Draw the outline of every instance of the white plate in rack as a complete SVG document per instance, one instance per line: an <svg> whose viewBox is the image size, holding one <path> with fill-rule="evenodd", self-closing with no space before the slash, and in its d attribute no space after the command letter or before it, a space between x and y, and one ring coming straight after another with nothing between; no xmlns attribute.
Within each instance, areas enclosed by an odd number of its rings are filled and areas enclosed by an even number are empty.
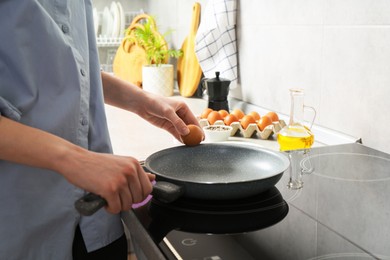
<svg viewBox="0 0 390 260"><path fill-rule="evenodd" d="M112 35L113 22L113 18L111 13L107 6L106 8L105 6L103 13L103 17L101 35L103 37L111 37Z"/></svg>
<svg viewBox="0 0 390 260"><path fill-rule="evenodd" d="M124 35L124 31L126 28L125 14L122 6L120 2L117 2L118 10L119 8L120 22L120 26L119 37L120 37Z"/></svg>
<svg viewBox="0 0 390 260"><path fill-rule="evenodd" d="M99 16L96 8L94 8L93 11L94 27L95 31L95 35L98 36L99 24Z"/></svg>
<svg viewBox="0 0 390 260"><path fill-rule="evenodd" d="M116 38L119 37L120 31L120 16L119 9L116 3L117 2L112 2L110 7L110 11L112 15L113 19L111 36L112 38Z"/></svg>

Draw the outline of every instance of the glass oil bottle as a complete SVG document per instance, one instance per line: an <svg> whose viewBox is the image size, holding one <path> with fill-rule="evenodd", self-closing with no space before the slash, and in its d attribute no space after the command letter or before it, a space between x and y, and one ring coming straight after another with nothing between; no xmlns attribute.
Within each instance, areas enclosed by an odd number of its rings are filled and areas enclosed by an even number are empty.
<svg viewBox="0 0 390 260"><path fill-rule="evenodd" d="M280 146L280 150L283 151L302 149L310 149L314 142L314 135L308 127L303 124L304 112L305 105L304 104L304 91L301 89L290 89L291 101L290 117L288 125L281 129L281 130L277 135L277 140ZM308 107L314 110L315 113L314 108Z"/></svg>

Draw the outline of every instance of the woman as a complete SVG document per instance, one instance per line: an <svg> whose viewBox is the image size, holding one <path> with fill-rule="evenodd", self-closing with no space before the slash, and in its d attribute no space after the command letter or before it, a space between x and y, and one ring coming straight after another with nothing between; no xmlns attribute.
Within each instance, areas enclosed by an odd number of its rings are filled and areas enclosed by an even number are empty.
<svg viewBox="0 0 390 260"><path fill-rule="evenodd" d="M0 34L2 38L0 45L0 239L0 259L85 259L109 256L113 259L126 259L127 249L119 212L129 210L132 204L142 201L152 190L153 175L144 172L135 158L112 155L103 102L134 112L151 123L168 131L180 141L180 136L188 134L187 124L199 124L185 104L173 99L155 96L113 76L100 71L93 24L91 0L59 0L1 0L0 5ZM89 217L81 217L74 208L74 201L84 195L86 191L98 194L107 200L108 206Z"/></svg>

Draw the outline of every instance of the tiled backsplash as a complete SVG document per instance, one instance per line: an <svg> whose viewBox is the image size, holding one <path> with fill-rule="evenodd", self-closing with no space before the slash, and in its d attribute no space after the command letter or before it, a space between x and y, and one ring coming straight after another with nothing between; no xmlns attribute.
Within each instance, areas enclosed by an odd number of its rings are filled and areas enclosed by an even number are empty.
<svg viewBox="0 0 390 260"><path fill-rule="evenodd" d="M362 138L365 145L390 153L389 117L390 101L390 0L264 0L248 1L237 1L238 8L237 31L239 59L239 87L231 91L232 96L261 107L287 115L290 109L289 88L304 88L306 95L305 102L317 109L316 125L358 138ZM146 11L155 16L162 32L169 28L174 30L171 41L174 47L179 48L189 31L193 1L187 0L156 0L140 1L135 2L146 2ZM203 12L208 1L200 1Z"/></svg>
<svg viewBox="0 0 390 260"><path fill-rule="evenodd" d="M289 112L288 88L297 87L304 88L307 95L305 101L316 108L318 113L316 124L328 128L353 136L361 138L366 145L385 151L390 152L389 144L390 138L384 134L390 126L390 120L386 112L390 107L388 100L390 96L390 25L390 6L388 1L379 1L357 0L352 1L338 0L262 1L240 1L239 38L241 89L237 95L242 94L244 100L285 113Z"/></svg>

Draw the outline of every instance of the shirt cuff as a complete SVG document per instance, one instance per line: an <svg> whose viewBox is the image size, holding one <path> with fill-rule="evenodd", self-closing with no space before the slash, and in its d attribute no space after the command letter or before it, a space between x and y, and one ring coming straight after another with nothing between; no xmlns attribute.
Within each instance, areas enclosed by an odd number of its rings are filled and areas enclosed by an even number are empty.
<svg viewBox="0 0 390 260"><path fill-rule="evenodd" d="M20 110L19 110L15 107L9 102L5 99L0 96L0 116L4 116L11 119L16 121L20 121L21 117L22 114Z"/></svg>

